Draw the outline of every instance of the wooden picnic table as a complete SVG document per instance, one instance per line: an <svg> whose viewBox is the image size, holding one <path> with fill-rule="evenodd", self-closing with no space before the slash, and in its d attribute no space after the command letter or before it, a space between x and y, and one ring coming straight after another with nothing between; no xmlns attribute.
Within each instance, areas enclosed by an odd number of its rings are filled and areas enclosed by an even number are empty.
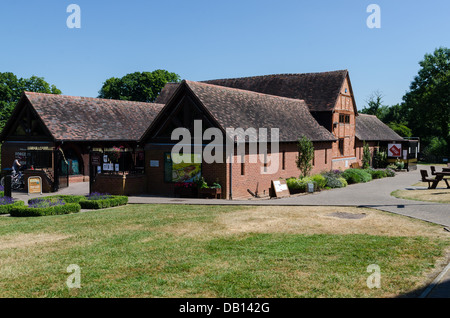
<svg viewBox="0 0 450 318"><path fill-rule="evenodd" d="M437 186L440 181L444 180L448 188L450 189L450 186L447 179L443 177L449 176L450 178L450 171L444 172L446 171L441 171L443 172L435 172L435 176L436 176L430 188L431 189L436 189Z"/></svg>
<svg viewBox="0 0 450 318"><path fill-rule="evenodd" d="M450 167L448 168L443 168L443 170L441 171L446 172L450 172Z"/></svg>

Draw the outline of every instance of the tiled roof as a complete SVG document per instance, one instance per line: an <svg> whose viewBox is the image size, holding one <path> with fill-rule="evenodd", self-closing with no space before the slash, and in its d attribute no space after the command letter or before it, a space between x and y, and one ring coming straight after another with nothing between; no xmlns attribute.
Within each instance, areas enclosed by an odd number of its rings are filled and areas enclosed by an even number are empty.
<svg viewBox="0 0 450 318"><path fill-rule="evenodd" d="M55 140L88 141L94 141L139 140L158 113L164 105L160 104L82 97L26 92L24 94L52 135Z"/></svg>
<svg viewBox="0 0 450 318"><path fill-rule="evenodd" d="M404 139L385 124L374 115L360 114L355 118L356 130L355 135L359 140L366 141L400 141Z"/></svg>
<svg viewBox="0 0 450 318"><path fill-rule="evenodd" d="M182 81L187 85L215 119L224 129L229 128L242 128L245 130L252 127L257 130L260 128L267 128L269 133L271 128L279 128L280 141L297 141L300 136L304 135L314 141L333 141L337 139L326 129L318 124L309 111L308 107L303 100L280 97L243 90L208 84L207 83L188 81Z"/></svg>
<svg viewBox="0 0 450 318"><path fill-rule="evenodd" d="M332 111L335 105L341 88L348 73L347 69L337 71L313 73L293 74L282 74L237 78L209 80L204 82L206 83L251 91L290 98L304 100L311 111Z"/></svg>

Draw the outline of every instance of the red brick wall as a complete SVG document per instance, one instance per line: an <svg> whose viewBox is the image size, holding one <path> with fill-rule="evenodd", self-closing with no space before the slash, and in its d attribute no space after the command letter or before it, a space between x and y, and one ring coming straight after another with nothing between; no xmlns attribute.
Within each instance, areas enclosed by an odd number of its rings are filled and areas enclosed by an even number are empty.
<svg viewBox="0 0 450 318"><path fill-rule="evenodd" d="M243 166L244 170L244 175L241 174L241 165L235 156L232 165L232 199L247 198L252 198L247 189L256 192L256 187L258 184L258 190L260 195L269 195L269 190L271 186L271 181L281 178L298 177L300 173L296 165L297 147L296 143L285 143L280 145L278 156L279 160L278 165L278 170L272 174L264 174L264 165L262 161L257 159L257 163L250 163L250 158L257 155L248 153L248 147L244 158L245 162ZM157 195L163 195L170 196L174 195L174 183L164 182L164 153L171 151L171 146L159 146L151 145L146 152L146 165L147 193ZM230 178L229 172L230 168L229 163L222 163L202 164L202 175L209 185L217 181L222 185L222 198L229 198ZM327 170L331 170L331 142L314 142L315 152L314 165L312 174ZM150 167L150 160L159 161L159 167ZM284 153L284 170L283 167L283 151ZM267 167L269 173L270 167Z"/></svg>
<svg viewBox="0 0 450 318"><path fill-rule="evenodd" d="M257 186L259 196L270 195L271 181L281 178L285 179L291 177L297 177L301 174L296 165L296 160L298 152L296 143L282 143L278 152L279 163L278 170L272 174L264 174L260 171L264 171L264 164L259 159L257 163L250 163L250 157L256 155L247 153L245 157L244 170L243 176L241 170L242 165L238 162L236 157L232 165L233 169L232 180L232 195L233 199L250 198L252 197L247 190L248 189L255 193ZM331 142L314 142L315 151L314 166L311 172L313 174L331 170ZM284 153L284 170L283 167L283 151Z"/></svg>

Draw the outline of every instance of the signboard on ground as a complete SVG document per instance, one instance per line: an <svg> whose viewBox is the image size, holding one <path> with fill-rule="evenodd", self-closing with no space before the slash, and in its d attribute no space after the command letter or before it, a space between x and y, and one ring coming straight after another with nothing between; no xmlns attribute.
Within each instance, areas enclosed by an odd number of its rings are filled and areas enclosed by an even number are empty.
<svg viewBox="0 0 450 318"><path fill-rule="evenodd" d="M277 179L279 180L272 180L272 184L273 192L277 198L286 197L290 195L290 193L287 185L285 180Z"/></svg>
<svg viewBox="0 0 450 318"><path fill-rule="evenodd" d="M38 176L28 177L28 194L35 194L37 193L42 194L42 181L41 177Z"/></svg>
<svg viewBox="0 0 450 318"><path fill-rule="evenodd" d="M388 157L401 157L402 153L402 145L400 144L388 144Z"/></svg>

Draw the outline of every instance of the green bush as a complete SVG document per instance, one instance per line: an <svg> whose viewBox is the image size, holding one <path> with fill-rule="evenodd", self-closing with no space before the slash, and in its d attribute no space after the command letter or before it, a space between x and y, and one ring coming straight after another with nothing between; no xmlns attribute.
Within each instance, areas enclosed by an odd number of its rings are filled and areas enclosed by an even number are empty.
<svg viewBox="0 0 450 318"><path fill-rule="evenodd" d="M341 182L342 186L342 187L346 187L348 184L348 183L345 178L341 177L340 177L337 179Z"/></svg>
<svg viewBox="0 0 450 318"><path fill-rule="evenodd" d="M19 206L11 208L10 215L14 217L29 217L38 216L59 215L79 212L81 208L78 203L68 203L64 205L54 206L43 208L34 208L26 206Z"/></svg>
<svg viewBox="0 0 450 318"><path fill-rule="evenodd" d="M15 201L14 203L10 204L8 204L0 205L0 214L10 214L11 209L15 208L16 207L24 206L25 205L23 201Z"/></svg>
<svg viewBox="0 0 450 318"><path fill-rule="evenodd" d="M385 171L387 177L394 177L396 174L394 170L389 168L386 168Z"/></svg>
<svg viewBox="0 0 450 318"><path fill-rule="evenodd" d="M326 182L325 188L340 188L344 187L348 185L346 180L345 179L341 177L341 172L337 170L333 171L323 172L322 175L325 178Z"/></svg>
<svg viewBox="0 0 450 318"><path fill-rule="evenodd" d="M50 196L46 196L37 198L40 200L56 199L60 199L64 201L66 203L78 203L82 200L86 200L86 197L82 195L54 195ZM31 199L27 201L29 202L30 200L34 200L32 199Z"/></svg>
<svg viewBox="0 0 450 318"><path fill-rule="evenodd" d="M372 175L368 172L363 169L355 169L351 168L346 170L342 173L342 177L346 180L348 184L360 183L365 182L372 180Z"/></svg>
<svg viewBox="0 0 450 318"><path fill-rule="evenodd" d="M319 174L318 174L311 176L311 180L315 183L315 189L317 190L321 190L325 188L327 184L327 180L326 179L323 175Z"/></svg>
<svg viewBox="0 0 450 318"><path fill-rule="evenodd" d="M365 171L371 174L373 180L374 179L378 179L387 177L387 174L385 170L377 170L369 168L370 169L365 169Z"/></svg>
<svg viewBox="0 0 450 318"><path fill-rule="evenodd" d="M128 202L128 197L126 196L113 196L111 197L106 199L94 200L83 200L79 201L81 208L86 209L100 209L112 207L122 205L126 205Z"/></svg>

